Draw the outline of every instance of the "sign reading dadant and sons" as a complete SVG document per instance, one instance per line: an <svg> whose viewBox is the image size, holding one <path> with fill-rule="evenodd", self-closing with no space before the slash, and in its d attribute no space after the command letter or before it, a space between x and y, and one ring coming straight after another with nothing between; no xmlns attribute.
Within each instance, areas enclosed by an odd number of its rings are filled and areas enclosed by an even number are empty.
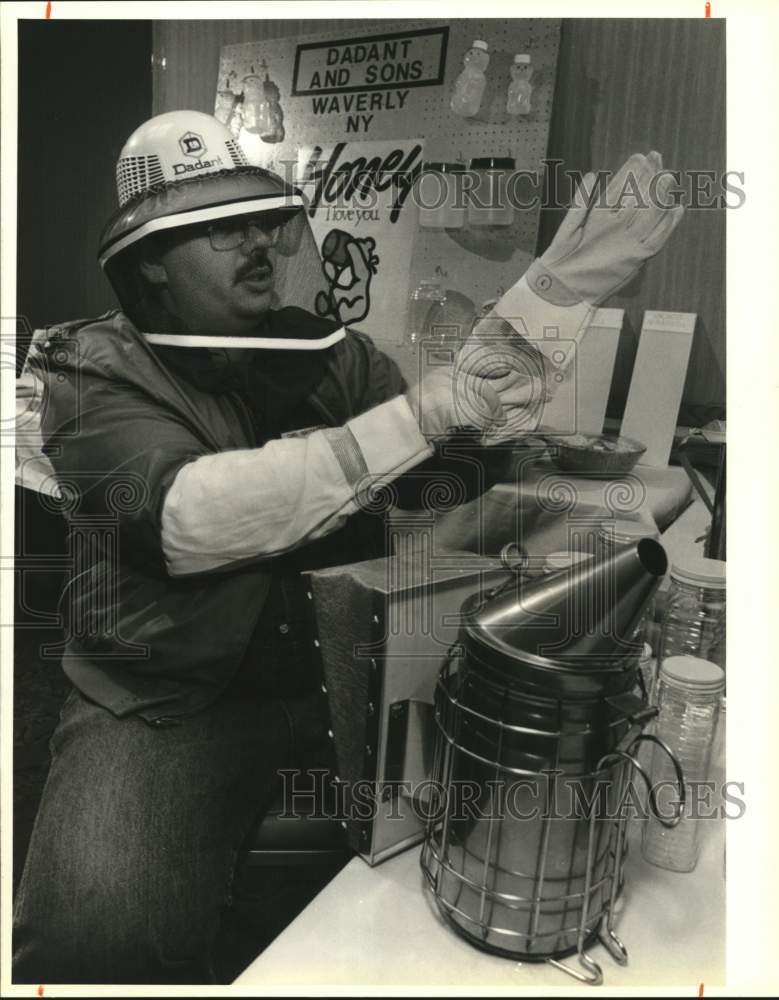
<svg viewBox="0 0 779 1000"><path fill-rule="evenodd" d="M297 46L292 85L292 96L310 97L312 114L319 116L332 114L345 115L344 132L367 131L379 111L399 112L406 109L410 91L415 88L443 84L448 34L448 28L442 27L365 38L309 43Z"/></svg>

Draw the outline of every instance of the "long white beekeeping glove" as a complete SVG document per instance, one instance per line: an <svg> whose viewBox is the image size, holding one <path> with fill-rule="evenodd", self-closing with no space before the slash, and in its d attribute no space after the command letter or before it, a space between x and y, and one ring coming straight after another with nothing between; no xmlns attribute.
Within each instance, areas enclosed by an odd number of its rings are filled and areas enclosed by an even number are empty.
<svg viewBox="0 0 779 1000"><path fill-rule="evenodd" d="M575 341L580 339L591 319L595 307L628 282L648 259L658 253L682 218L683 206L667 207L673 179L665 172L656 182L652 179L662 171L662 158L658 152L632 155L609 183L605 192L597 190L595 174L587 174L551 245L541 257L533 262L524 276L494 306L494 313L508 321L519 334L541 341L556 330L560 341Z"/></svg>
<svg viewBox="0 0 779 1000"><path fill-rule="evenodd" d="M443 437L453 427L473 427L480 431L483 444L495 444L534 432L543 420L544 406L554 392L557 377L573 355L573 344L582 338L597 305L630 279L646 260L658 252L682 217L682 207L666 208L672 178L664 173L655 185L652 179L663 169L660 153L636 154L628 160L603 192L597 192L595 174L587 174L549 249L497 303L486 317L480 320L458 354L453 372L437 372L423 380L407 398L427 440ZM557 354L550 365L547 353Z"/></svg>

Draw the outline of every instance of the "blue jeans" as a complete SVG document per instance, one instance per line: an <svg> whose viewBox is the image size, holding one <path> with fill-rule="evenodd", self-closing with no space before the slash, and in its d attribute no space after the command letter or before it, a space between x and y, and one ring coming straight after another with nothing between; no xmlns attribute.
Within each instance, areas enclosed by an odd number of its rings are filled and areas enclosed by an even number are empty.
<svg viewBox="0 0 779 1000"><path fill-rule="evenodd" d="M233 684L215 704L195 716L156 726L136 717L119 719L73 690L66 702L50 745L52 759L14 910L14 983L213 983L225 981L215 958L216 944L230 900L238 851L249 830L274 795L279 767L300 766L307 749L326 741L327 721L320 695L266 698ZM289 656L276 652L276 670Z"/></svg>

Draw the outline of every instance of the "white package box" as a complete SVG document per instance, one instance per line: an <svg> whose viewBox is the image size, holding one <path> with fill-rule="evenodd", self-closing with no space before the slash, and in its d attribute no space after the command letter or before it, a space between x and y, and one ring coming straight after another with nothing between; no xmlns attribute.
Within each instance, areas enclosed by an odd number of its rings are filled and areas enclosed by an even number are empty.
<svg viewBox="0 0 779 1000"><path fill-rule="evenodd" d="M569 349L563 362L559 364L556 354L554 338L534 342L560 374L555 376L554 395L544 406L542 425L562 434L569 433L602 434L624 312L622 309L598 309L579 342Z"/></svg>
<svg viewBox="0 0 779 1000"><path fill-rule="evenodd" d="M585 335L578 353L577 377L578 383L576 394L577 406L577 432L587 434L602 434L624 313L623 309L610 308L597 310Z"/></svg>
<svg viewBox="0 0 779 1000"><path fill-rule="evenodd" d="M640 461L643 466L664 467L668 464L686 377L697 314L654 311L646 311L620 433L642 442L647 449Z"/></svg>

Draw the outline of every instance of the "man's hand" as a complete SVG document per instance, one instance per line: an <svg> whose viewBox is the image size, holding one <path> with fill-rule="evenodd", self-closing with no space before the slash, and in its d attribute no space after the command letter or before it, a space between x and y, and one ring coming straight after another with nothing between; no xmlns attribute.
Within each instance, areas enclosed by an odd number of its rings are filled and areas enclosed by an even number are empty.
<svg viewBox="0 0 779 1000"><path fill-rule="evenodd" d="M483 444L494 444L526 435L536 430L542 416L544 403L551 398L553 387L553 370L546 358L530 341L518 334L508 322L491 312L478 322L457 356L455 374L460 408L466 417L471 406L470 399L474 386L497 395L501 410L500 419L483 429Z"/></svg>
<svg viewBox="0 0 779 1000"><path fill-rule="evenodd" d="M467 384L465 379L458 390L454 366L442 366L425 375L421 381L406 392L406 398L423 435L429 442L447 437L460 428L473 427L483 431L504 420L498 394L486 383ZM462 399L458 404L458 392L462 394Z"/></svg>
<svg viewBox="0 0 779 1000"><path fill-rule="evenodd" d="M441 367L428 374L406 396L423 434L429 441L445 437L460 428L474 428L479 431L483 445L492 445L531 433L538 425L545 401L550 398L548 366L543 356L526 341L516 335L510 325L495 316L479 323L458 354L454 366Z"/></svg>

